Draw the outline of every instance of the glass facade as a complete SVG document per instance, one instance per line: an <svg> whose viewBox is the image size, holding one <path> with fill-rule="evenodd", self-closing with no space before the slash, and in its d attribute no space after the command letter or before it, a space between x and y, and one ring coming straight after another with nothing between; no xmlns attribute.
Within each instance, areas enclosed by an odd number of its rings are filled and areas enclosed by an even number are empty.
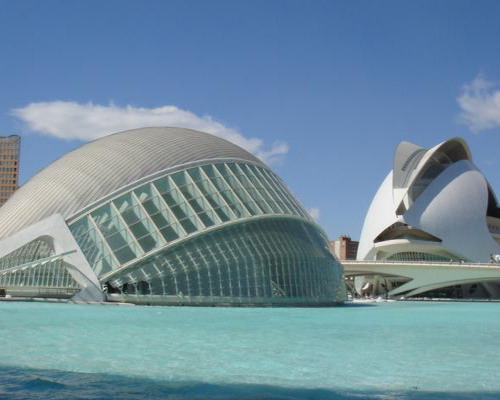
<svg viewBox="0 0 500 400"><path fill-rule="evenodd" d="M250 304L295 302L300 303L327 303L336 297L336 282L340 282L340 269L332 268L333 257L321 244L321 238L312 226L298 221L282 219L269 219L233 225L223 230L215 230L158 253L124 271L111 276L107 283L109 292L126 301L151 303L157 302L177 304L232 303Z"/></svg>
<svg viewBox="0 0 500 400"><path fill-rule="evenodd" d="M308 214L293 197L276 176L264 168L242 163L222 163L194 167L168 175L134 189L106 204L94 210L70 225L70 229L96 274L100 278L148 253L207 229L234 222L241 219L269 215L287 215L308 219Z"/></svg>
<svg viewBox="0 0 500 400"><path fill-rule="evenodd" d="M139 302L141 297L164 303L228 302L233 303L278 303L286 300L302 302L333 302L340 282L341 267L327 249L327 240L313 224L309 216L276 175L266 168L248 162L220 162L195 166L163 176L134 188L69 223L69 227L86 258L102 284L108 287L109 293Z"/></svg>
<svg viewBox="0 0 500 400"><path fill-rule="evenodd" d="M62 258L58 257L54 257L54 251L49 238L39 238L30 242L18 249L0 259L0 287L5 288L18 288L18 291L24 292L28 295L50 293L57 295L59 290L69 290L68 295L74 294L79 290L79 286L69 273ZM18 269L15 267L26 266Z"/></svg>

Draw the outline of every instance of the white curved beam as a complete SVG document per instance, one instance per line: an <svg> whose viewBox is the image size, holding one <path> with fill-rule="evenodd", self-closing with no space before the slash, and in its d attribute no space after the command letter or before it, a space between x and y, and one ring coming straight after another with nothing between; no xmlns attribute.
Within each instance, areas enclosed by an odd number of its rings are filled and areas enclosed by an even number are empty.
<svg viewBox="0 0 500 400"><path fill-rule="evenodd" d="M493 264L451 263L394 262L382 261L343 261L345 275L349 276L365 274L375 274L389 276L405 277L412 280L392 290L388 294L393 296L408 292L405 296L409 296L425 292L429 290L441 288L463 283L475 283L492 281L496 281L500 282L500 265Z"/></svg>

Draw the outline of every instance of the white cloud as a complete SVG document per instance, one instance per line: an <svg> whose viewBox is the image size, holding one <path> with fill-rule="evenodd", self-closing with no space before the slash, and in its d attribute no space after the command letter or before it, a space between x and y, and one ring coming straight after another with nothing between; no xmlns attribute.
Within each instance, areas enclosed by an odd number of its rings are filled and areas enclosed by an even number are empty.
<svg viewBox="0 0 500 400"><path fill-rule="evenodd" d="M319 208L313 207L307 210L309 214L314 221L318 221L318 220L320 216L320 212Z"/></svg>
<svg viewBox="0 0 500 400"><path fill-rule="evenodd" d="M461 109L460 117L461 121L467 125L472 132L478 132L482 130L500 127L500 84L497 82L488 81L480 74L470 83L463 86L462 93L457 100Z"/></svg>
<svg viewBox="0 0 500 400"><path fill-rule="evenodd" d="M198 116L193 113L174 106L164 106L156 108L146 108L130 106L121 107L113 104L104 106L91 103L83 104L67 101L33 102L24 107L11 110L11 114L23 121L32 132L67 140L75 139L89 141L112 133L140 127L168 126L188 128L203 131L223 138L244 148L266 162L271 163L278 160L288 152L289 147L286 143L276 142L270 146L266 146L261 138L247 138L236 130L227 127L209 116Z"/></svg>

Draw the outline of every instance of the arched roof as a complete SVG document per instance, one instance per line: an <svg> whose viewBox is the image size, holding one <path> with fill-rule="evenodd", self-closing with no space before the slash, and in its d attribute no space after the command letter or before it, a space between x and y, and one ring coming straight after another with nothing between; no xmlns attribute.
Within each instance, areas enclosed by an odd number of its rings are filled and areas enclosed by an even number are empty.
<svg viewBox="0 0 500 400"><path fill-rule="evenodd" d="M163 170L177 166L203 160L222 159L239 159L263 164L260 160L245 150L223 139L205 133L183 128L140 128L110 135L88 143L66 154L40 171L15 192L11 198L0 208L0 238L6 237L55 213L60 213L65 219L92 203L130 183Z"/></svg>
<svg viewBox="0 0 500 400"><path fill-rule="evenodd" d="M415 172L422 171L427 163L436 153L441 152L447 155L452 162L463 160L472 160L472 155L470 149L465 141L461 138L456 137L440 143L432 148L426 149L406 141L401 142L397 147L394 159L393 172L393 187L398 188L409 187L414 180L416 176Z"/></svg>
<svg viewBox="0 0 500 400"><path fill-rule="evenodd" d="M426 150L421 147L409 142L403 141L397 147L394 158L393 175L393 188L401 188L405 187L406 181L411 173L415 169Z"/></svg>
<svg viewBox="0 0 500 400"><path fill-rule="evenodd" d="M498 252L498 244L494 241L487 225L486 217L500 218L500 211L491 187L472 161L471 149L462 138L453 138L440 143L432 148L423 148L408 142L402 142L398 145L394 159L394 168L384 180L372 201L365 218L358 250L358 259L375 259L382 256L377 252L392 252L393 246L401 246L412 251L418 251L423 242L435 249L445 250L451 254L477 261L487 260L489 254Z"/></svg>

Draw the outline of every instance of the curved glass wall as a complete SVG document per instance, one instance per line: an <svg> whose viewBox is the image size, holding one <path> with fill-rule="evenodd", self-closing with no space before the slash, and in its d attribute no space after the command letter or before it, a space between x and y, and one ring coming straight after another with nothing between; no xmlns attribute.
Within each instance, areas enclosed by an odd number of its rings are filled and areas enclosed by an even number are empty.
<svg viewBox="0 0 500 400"><path fill-rule="evenodd" d="M165 304L214 304L225 303L260 304L291 303L309 304L332 303L343 300L337 292L342 283L342 268L328 250L327 240L318 228L313 225L310 217L277 176L265 168L246 162L220 162L187 168L140 185L96 208L74 222L70 222L69 227L86 258L102 284L107 287L111 297L119 297L124 301Z"/></svg>
<svg viewBox="0 0 500 400"><path fill-rule="evenodd" d="M267 169L252 164L232 162L211 164L189 168L160 178L136 188L98 208L76 221L70 224L70 229L98 278L102 278L124 265L195 233L241 219L266 215L290 215L310 220L308 214L285 187L279 178Z"/></svg>
<svg viewBox="0 0 500 400"><path fill-rule="evenodd" d="M167 249L112 275L106 283L110 294L123 301L141 303L186 304L215 304L219 303L266 304L293 303L298 304L331 304L338 300L337 290L341 281L341 267L326 248L326 244L316 229L306 223L294 220L268 218L263 220L245 222L207 233Z"/></svg>
<svg viewBox="0 0 500 400"><path fill-rule="evenodd" d="M31 295L36 294L42 296L46 295L61 296L73 295L79 290L79 286L68 271L62 258L52 259L54 255L53 247L50 239L46 237L41 237L32 241L1 258L0 259L0 287L5 288L17 288L17 291ZM20 266L25 266L27 267L17 268Z"/></svg>

